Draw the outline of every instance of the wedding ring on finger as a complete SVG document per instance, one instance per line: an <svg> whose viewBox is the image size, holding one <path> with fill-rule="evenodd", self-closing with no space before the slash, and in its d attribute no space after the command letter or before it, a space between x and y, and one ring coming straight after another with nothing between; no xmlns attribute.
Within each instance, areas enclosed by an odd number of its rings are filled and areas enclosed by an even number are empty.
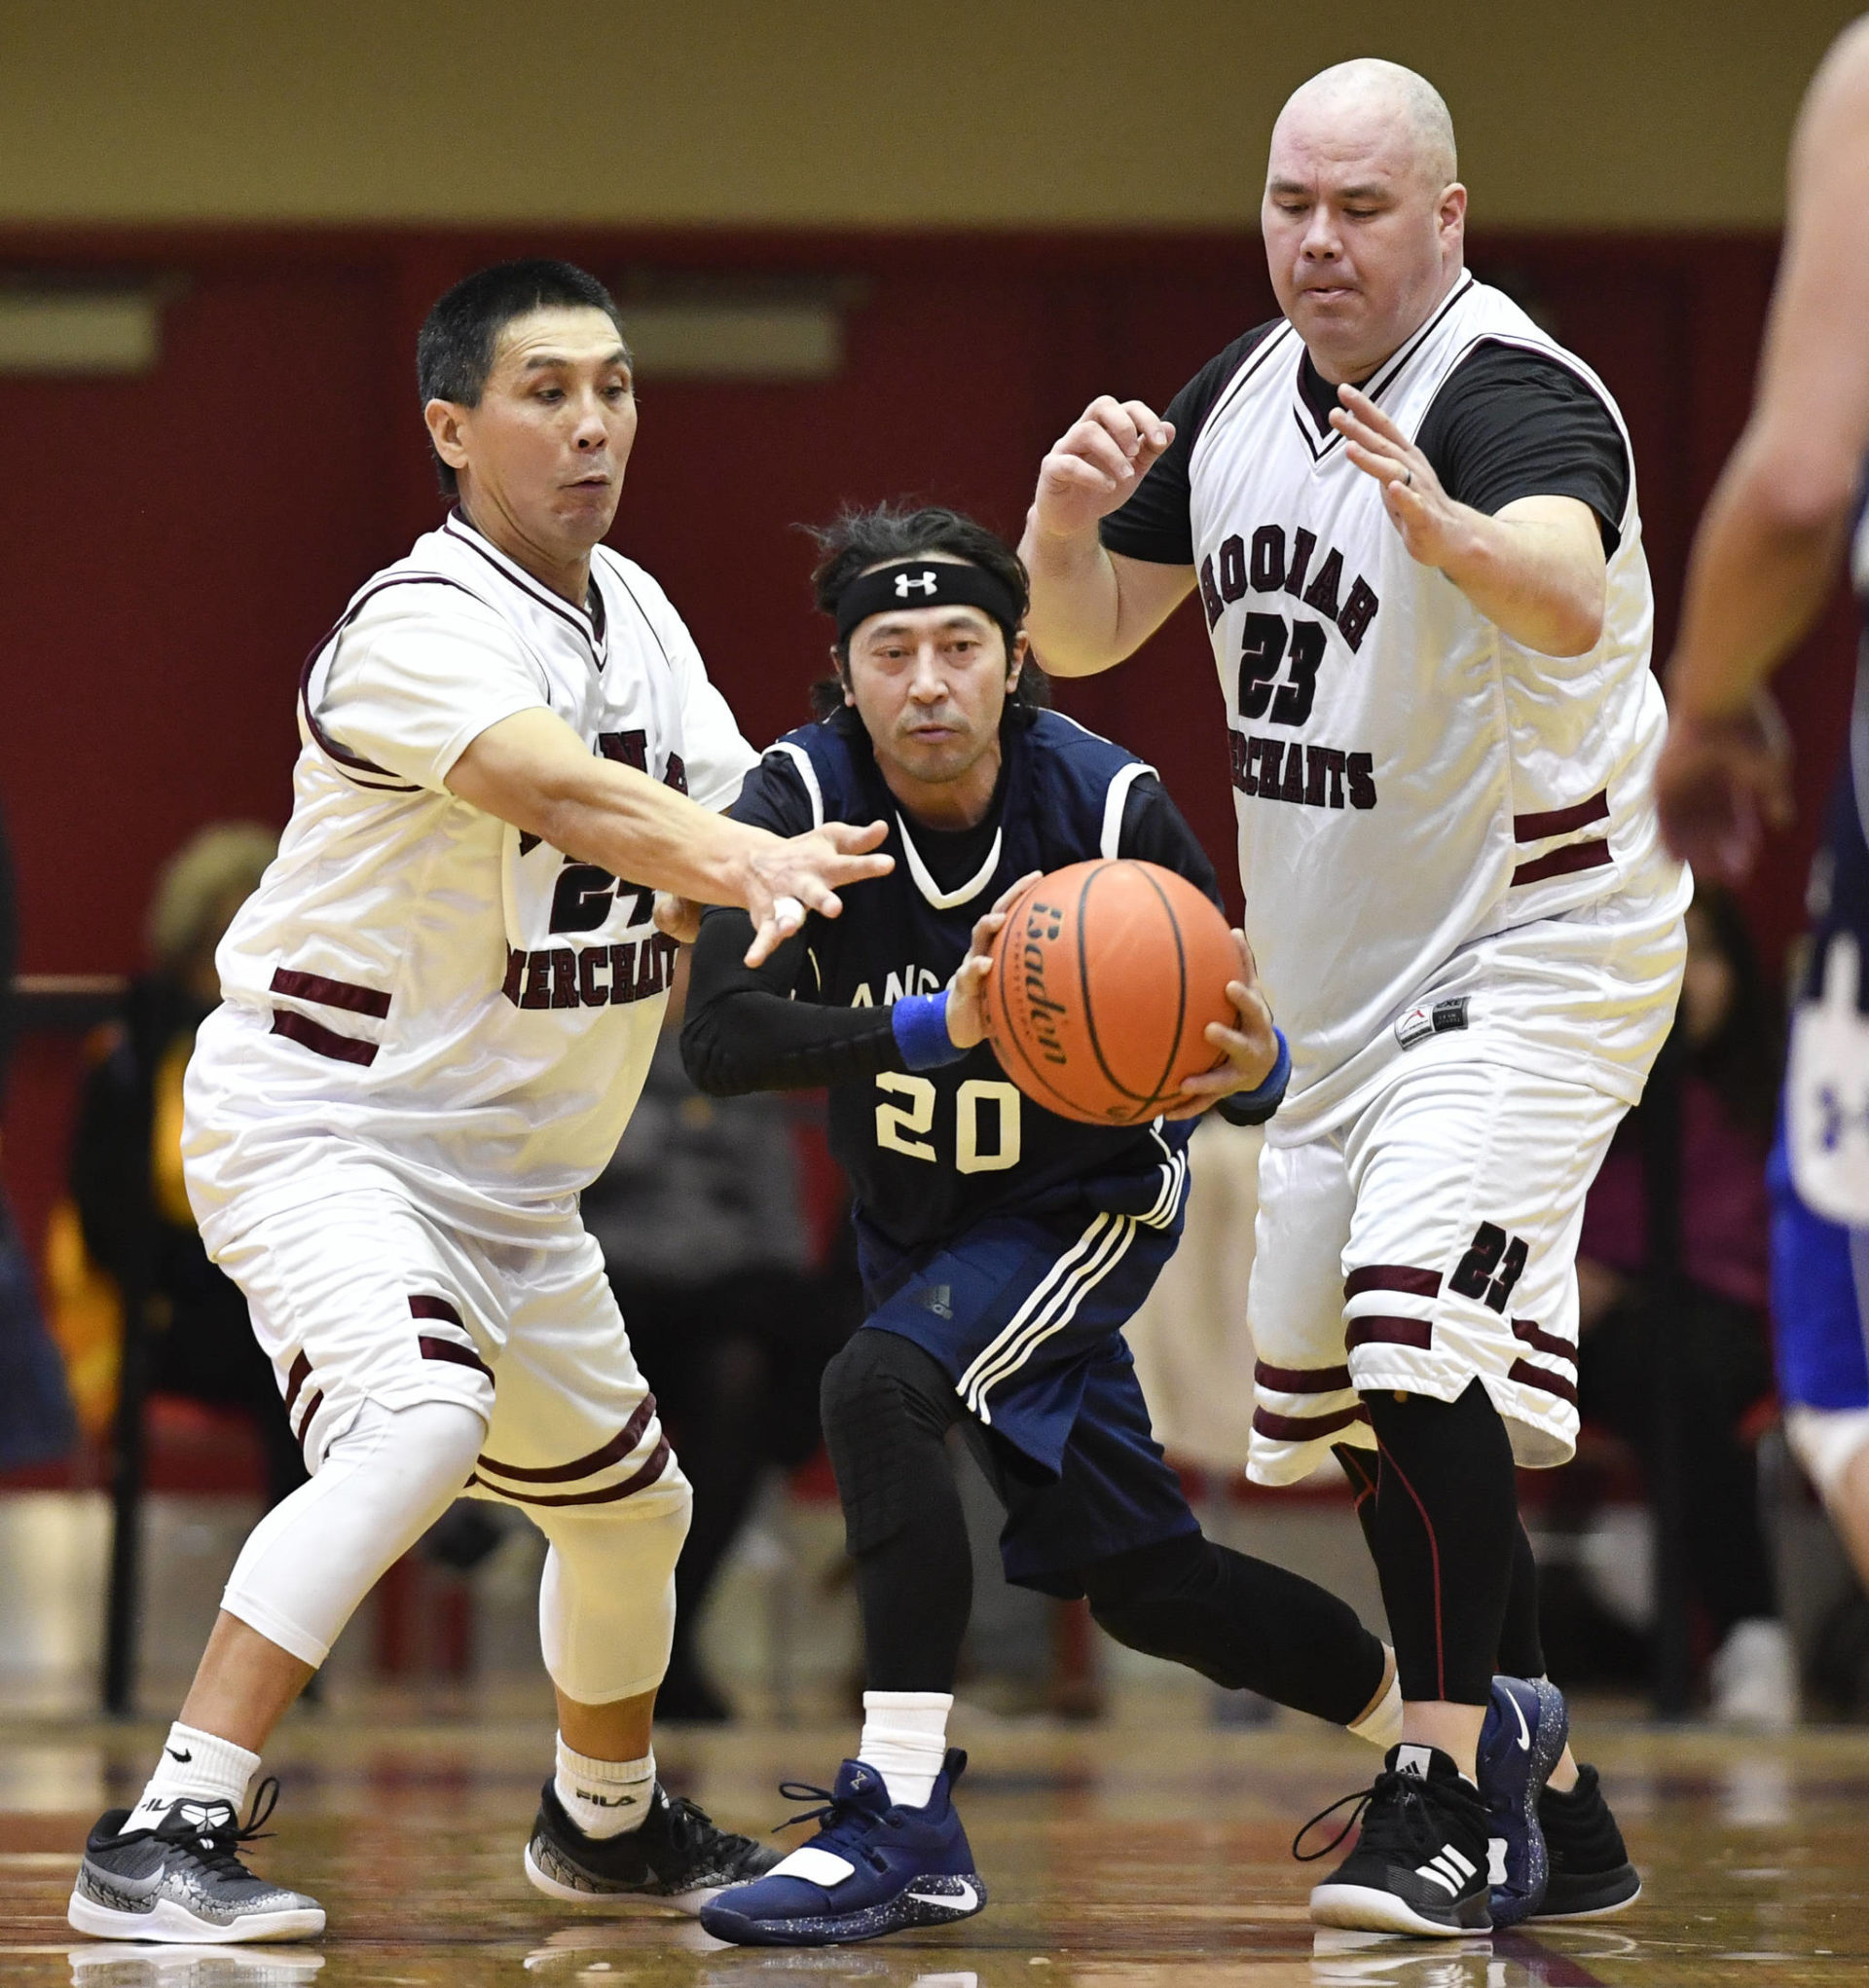
<svg viewBox="0 0 1869 1988"><path fill-rule="evenodd" d="M805 909L800 900L791 896L781 896L774 902L773 916L775 923L782 931L794 933L801 928L805 918Z"/></svg>

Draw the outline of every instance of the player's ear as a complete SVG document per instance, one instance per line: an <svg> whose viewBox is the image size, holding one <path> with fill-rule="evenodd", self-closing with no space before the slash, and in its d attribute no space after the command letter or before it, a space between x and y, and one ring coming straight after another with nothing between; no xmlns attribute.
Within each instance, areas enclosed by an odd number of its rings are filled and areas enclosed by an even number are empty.
<svg viewBox="0 0 1869 1988"><path fill-rule="evenodd" d="M462 416L465 411L457 404L439 399L427 401L423 411L424 420L436 454L449 468L458 471L467 465L467 453L462 437Z"/></svg>
<svg viewBox="0 0 1869 1988"><path fill-rule="evenodd" d="M843 702L846 707L854 708L856 701L852 690L848 658L834 644L829 651L833 672L843 694Z"/></svg>
<svg viewBox="0 0 1869 1988"><path fill-rule="evenodd" d="M1015 688L1022 669L1029 655L1030 649L1029 638L1022 628L1016 634L1007 667L1007 690L1009 697Z"/></svg>

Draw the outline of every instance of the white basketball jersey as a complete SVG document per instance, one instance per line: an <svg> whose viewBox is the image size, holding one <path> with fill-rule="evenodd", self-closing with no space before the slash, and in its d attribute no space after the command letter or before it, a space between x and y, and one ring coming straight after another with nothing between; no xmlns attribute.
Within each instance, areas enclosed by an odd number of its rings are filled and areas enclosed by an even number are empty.
<svg viewBox="0 0 1869 1988"><path fill-rule="evenodd" d="M189 1192L210 1250L266 1213L388 1174L419 1204L455 1228L516 1241L542 1216L558 1218L609 1159L638 1095L658 1035L676 945L651 928L652 892L572 859L450 793L446 775L474 737L519 710L549 707L599 754L685 791L709 810L729 806L757 755L740 735L678 613L641 567L600 546L591 572L604 611L594 618L554 595L456 516L366 584L305 669L294 808L277 856L217 954L225 1004L203 1024L187 1077L184 1145Z"/></svg>
<svg viewBox="0 0 1869 1988"><path fill-rule="evenodd" d="M1679 874L1661 853L1648 778L1665 727L1664 700L1649 668L1653 607L1631 470L1599 644L1583 656L1554 659L1511 642L1444 575L1411 560L1372 478L1354 466L1334 430L1322 437L1300 392L1301 338L1285 324L1253 349L1219 397L1191 453L1191 525L1200 590L1228 709L1247 927L1269 996L1293 1049L1294 1084L1276 1128L1286 1140L1338 1122L1368 1079L1373 1047L1406 1051L1410 1018L1451 960L1480 939L1632 892L1677 914ZM1483 341L1527 347L1571 368L1623 423L1603 385L1501 293L1467 277L1365 390L1411 437L1453 369ZM1600 1033L1589 1047L1610 1086L1636 1095L1641 1082L1613 1068L1620 1057L1645 1064L1658 1038L1647 1028Z"/></svg>

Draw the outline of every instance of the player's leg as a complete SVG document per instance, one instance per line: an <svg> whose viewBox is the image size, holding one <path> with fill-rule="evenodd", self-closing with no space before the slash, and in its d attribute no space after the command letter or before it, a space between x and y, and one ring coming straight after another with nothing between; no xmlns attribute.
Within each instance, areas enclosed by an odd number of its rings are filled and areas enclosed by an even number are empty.
<svg viewBox="0 0 1869 1988"><path fill-rule="evenodd" d="M105 1936L196 1941L304 1937L324 1926L314 1901L250 1878L230 1854L243 1838L238 1812L272 1728L326 1656L338 1633L382 1573L446 1508L471 1474L493 1397L491 1371L459 1323L412 1311L411 1297L459 1317L460 1269L436 1233L387 1196L346 1196L260 1224L224 1260L248 1296L258 1335L282 1376L296 1431L316 1470L313 1478L267 1513L243 1546L191 1689L137 1805L106 1815L92 1832L69 1905L76 1929ZM448 1349L437 1358L424 1353L424 1341Z"/></svg>
<svg viewBox="0 0 1869 1988"><path fill-rule="evenodd" d="M774 1856L747 1838L716 1829L694 1805L669 1796L657 1781L652 1740L654 1696L668 1667L675 1622L675 1567L689 1525L691 1494L635 1361L596 1243L573 1222L537 1249L484 1251L509 1324L499 1397L476 1471L475 1493L514 1504L534 1520L550 1542L538 1601L541 1649L560 1711L554 1775L545 1783L524 1863L529 1880L549 1896L576 1902L626 1905L645 1900L692 1911L719 1889L766 1867Z"/></svg>
<svg viewBox="0 0 1869 1988"><path fill-rule="evenodd" d="M859 1330L824 1371L821 1415L846 1523L846 1546L855 1565L865 1667L862 1734L825 1794L824 1826L762 1881L722 1896L701 1914L707 1931L740 1944L812 1945L861 1940L915 1926L949 1922L978 1912L987 1896L949 1793L966 1761L945 1744L958 1662L971 1605L972 1560L945 1436L963 1413L952 1376L924 1346L873 1324Z"/></svg>

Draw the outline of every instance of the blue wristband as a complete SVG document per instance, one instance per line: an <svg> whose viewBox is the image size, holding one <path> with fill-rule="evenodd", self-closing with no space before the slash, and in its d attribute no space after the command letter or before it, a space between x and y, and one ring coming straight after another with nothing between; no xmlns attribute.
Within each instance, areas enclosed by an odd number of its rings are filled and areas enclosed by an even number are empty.
<svg viewBox="0 0 1869 1988"><path fill-rule="evenodd" d="M1277 1103L1282 1098L1291 1075L1292 1061L1288 1044L1281 1030L1274 1027L1277 1054L1273 1067L1262 1085L1250 1092L1232 1094L1225 1101L1239 1110L1251 1110Z"/></svg>
<svg viewBox="0 0 1869 1988"><path fill-rule="evenodd" d="M943 991L899 999L893 1005L891 1018L894 1035L907 1066L912 1072L931 1069L957 1061L970 1052L954 1045L948 1033L946 1017L947 994Z"/></svg>

